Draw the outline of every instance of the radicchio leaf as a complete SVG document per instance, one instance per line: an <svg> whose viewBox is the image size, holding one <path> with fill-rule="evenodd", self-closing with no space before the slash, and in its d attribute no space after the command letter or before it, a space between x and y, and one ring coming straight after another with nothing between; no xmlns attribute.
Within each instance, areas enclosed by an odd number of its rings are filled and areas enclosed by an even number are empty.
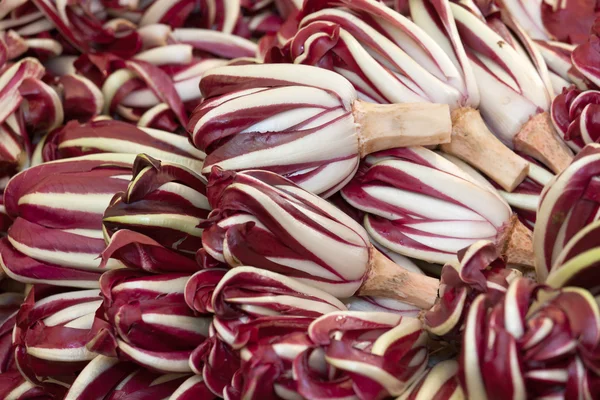
<svg viewBox="0 0 600 400"><path fill-rule="evenodd" d="M479 241L468 247L458 252L458 262L452 262L445 265L442 270L440 289L440 301L424 315L424 323L427 330L435 335L443 337L447 341L460 339L463 328L463 323L472 302L479 294L486 293L491 302L500 301L504 296L511 281L520 275L517 271L505 268L504 262L498 258L498 253L493 243L488 241Z"/></svg>
<svg viewBox="0 0 600 400"><path fill-rule="evenodd" d="M273 173L264 171L251 171L236 173L215 169L211 175L208 187L208 199L213 208L202 237L204 250L212 257L233 267L244 265L256 266L291 277L338 297L350 297L360 285L365 274L369 256L369 242L365 232L356 222L329 203L301 189L290 181Z"/></svg>
<svg viewBox="0 0 600 400"><path fill-rule="evenodd" d="M102 275L100 283L103 299L102 307L98 310L92 330L92 336L87 347L106 356L118 357L125 361L132 361L146 368L156 371L174 373L191 373L188 361L193 350L204 342L209 333L210 318L195 315L185 302L184 291L188 276L184 274L166 274L150 276L142 272L131 270L116 270Z"/></svg>
<svg viewBox="0 0 600 400"><path fill-rule="evenodd" d="M556 291L539 286L524 278L518 278L511 283L503 300L495 303L484 294L477 297L472 304L466 320L460 363L460 380L466 395L470 398L491 398L559 397L584 396L594 392L600 378L597 368L600 318L597 302L590 293L583 289L569 287Z"/></svg>
<svg viewBox="0 0 600 400"><path fill-rule="evenodd" d="M483 185L449 161L426 148L410 148L389 150L373 154L367 158L360 172L341 192L345 200L352 206L367 213L364 224L370 235L381 245L406 256L437 263L444 263L456 260L456 252L478 240L490 240L498 244L503 231L510 228L511 214L510 208L495 190ZM460 220L461 232L446 228Z"/></svg>
<svg viewBox="0 0 600 400"><path fill-rule="evenodd" d="M598 219L597 184L597 172L600 167L600 145L594 143L586 146L577 156L569 167L550 181L543 190L537 212L537 219L533 237L536 260L536 271L539 282L544 282L558 256L572 237L588 224Z"/></svg>

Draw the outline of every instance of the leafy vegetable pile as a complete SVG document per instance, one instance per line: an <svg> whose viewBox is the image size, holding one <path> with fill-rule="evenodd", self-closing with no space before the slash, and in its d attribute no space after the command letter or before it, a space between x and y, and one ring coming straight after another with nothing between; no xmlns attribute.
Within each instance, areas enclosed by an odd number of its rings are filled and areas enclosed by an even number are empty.
<svg viewBox="0 0 600 400"><path fill-rule="evenodd" d="M580 0L2 0L0 8L0 399L14 400L223 399L258 400L600 399L600 2Z"/></svg>

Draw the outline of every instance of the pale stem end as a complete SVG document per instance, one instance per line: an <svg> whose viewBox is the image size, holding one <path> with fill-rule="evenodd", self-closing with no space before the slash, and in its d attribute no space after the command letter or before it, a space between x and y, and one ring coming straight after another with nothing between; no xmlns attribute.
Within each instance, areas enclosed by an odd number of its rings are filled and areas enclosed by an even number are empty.
<svg viewBox="0 0 600 400"><path fill-rule="evenodd" d="M374 104L358 100L353 103L353 114L357 127L360 155L362 157L378 151L401 147L437 145L450 142L451 138L452 125L449 106L444 104L422 103L392 104Z"/></svg>
<svg viewBox="0 0 600 400"><path fill-rule="evenodd" d="M370 252L369 268L365 279L357 294L364 296L374 296L394 299L415 305L423 309L430 309L434 304L438 295L439 280L409 271L403 268L389 259L375 248L371 245Z"/></svg>
<svg viewBox="0 0 600 400"><path fill-rule="evenodd" d="M450 143L440 145L441 149L448 154L456 156L474 167L493 180L505 190L511 192L527 177L529 169L529 163L506 146L490 131L480 115L479 111L469 107L465 107L452 111L452 138Z"/></svg>
<svg viewBox="0 0 600 400"><path fill-rule="evenodd" d="M513 141L515 149L523 152L542 162L557 174L563 171L571 162L573 158L572 152L569 148L557 135L552 124L549 113L543 112L531 118L528 122L524 124L519 133L514 137Z"/></svg>
<svg viewBox="0 0 600 400"><path fill-rule="evenodd" d="M507 263L512 264L522 265L530 267L534 267L533 235L532 231L521 222L516 215L513 215L501 233L498 242L499 249L504 258Z"/></svg>

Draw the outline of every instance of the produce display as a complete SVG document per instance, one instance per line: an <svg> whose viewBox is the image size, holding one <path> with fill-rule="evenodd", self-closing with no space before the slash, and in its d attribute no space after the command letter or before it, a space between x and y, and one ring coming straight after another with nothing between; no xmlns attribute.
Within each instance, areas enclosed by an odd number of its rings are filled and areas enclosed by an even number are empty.
<svg viewBox="0 0 600 400"><path fill-rule="evenodd" d="M527 172L527 163L505 146L490 132L478 111L481 96L472 68L458 33L448 2L431 2L427 8L422 1L411 1L409 9L411 20L374 2L356 1L308 1L304 8L298 31L294 37L281 46L280 55L275 51L267 60L309 64L332 69L350 80L361 97L369 101L379 103L431 102L448 104L452 110L453 127L451 143L442 144L443 151L461 158L474 165L510 191L523 180Z"/></svg>
<svg viewBox="0 0 600 400"><path fill-rule="evenodd" d="M600 2L581 0L0 0L0 399L13 400L277 400L457 400L600 399Z"/></svg>
<svg viewBox="0 0 600 400"><path fill-rule="evenodd" d="M440 104L396 104L379 106L359 100L354 89L346 79L330 71L296 65L263 65L257 65L214 68L203 76L200 87L205 101L194 110L189 128L193 144L207 153L203 172L208 173L215 165L228 170L265 169L287 176L312 192L326 195L337 191L346 184L356 171L359 158L376 151L398 147L435 145L449 142L452 126L448 107Z"/></svg>

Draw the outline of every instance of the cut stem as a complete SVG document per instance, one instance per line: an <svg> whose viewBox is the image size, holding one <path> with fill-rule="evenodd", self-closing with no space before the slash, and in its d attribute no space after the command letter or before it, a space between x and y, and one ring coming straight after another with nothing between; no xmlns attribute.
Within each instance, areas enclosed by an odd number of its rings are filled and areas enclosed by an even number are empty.
<svg viewBox="0 0 600 400"><path fill-rule="evenodd" d="M516 215L513 215L505 228L501 233L498 239L498 247L506 262L510 264L516 264L530 267L534 267L533 234L530 229L523 225Z"/></svg>
<svg viewBox="0 0 600 400"><path fill-rule="evenodd" d="M370 258L368 271L365 279L357 294L364 296L373 296L396 299L408 303L412 304L424 309L430 309L437 299L439 280L406 270L389 259L375 248L371 245L370 252Z"/></svg>
<svg viewBox="0 0 600 400"><path fill-rule="evenodd" d="M513 141L515 149L523 152L537 159L546 165L557 174L563 171L571 162L573 158L573 154L566 144L560 139L553 128L549 113L543 112L531 118L528 122L524 124L519 133L514 137Z"/></svg>
<svg viewBox="0 0 600 400"><path fill-rule="evenodd" d="M353 103L353 114L357 126L360 154L363 157L374 152L399 147L422 146L436 145L444 143L449 143L451 139L452 125L449 106L444 104L422 103L398 104L374 104L358 100Z"/></svg>
<svg viewBox="0 0 600 400"><path fill-rule="evenodd" d="M443 151L459 158L468 163L492 179L504 189L510 192L516 188L527 176L529 169L528 162L516 154L495 137L486 125L478 111L472 108L465 107L452 111L452 139L450 143L440 145Z"/></svg>

